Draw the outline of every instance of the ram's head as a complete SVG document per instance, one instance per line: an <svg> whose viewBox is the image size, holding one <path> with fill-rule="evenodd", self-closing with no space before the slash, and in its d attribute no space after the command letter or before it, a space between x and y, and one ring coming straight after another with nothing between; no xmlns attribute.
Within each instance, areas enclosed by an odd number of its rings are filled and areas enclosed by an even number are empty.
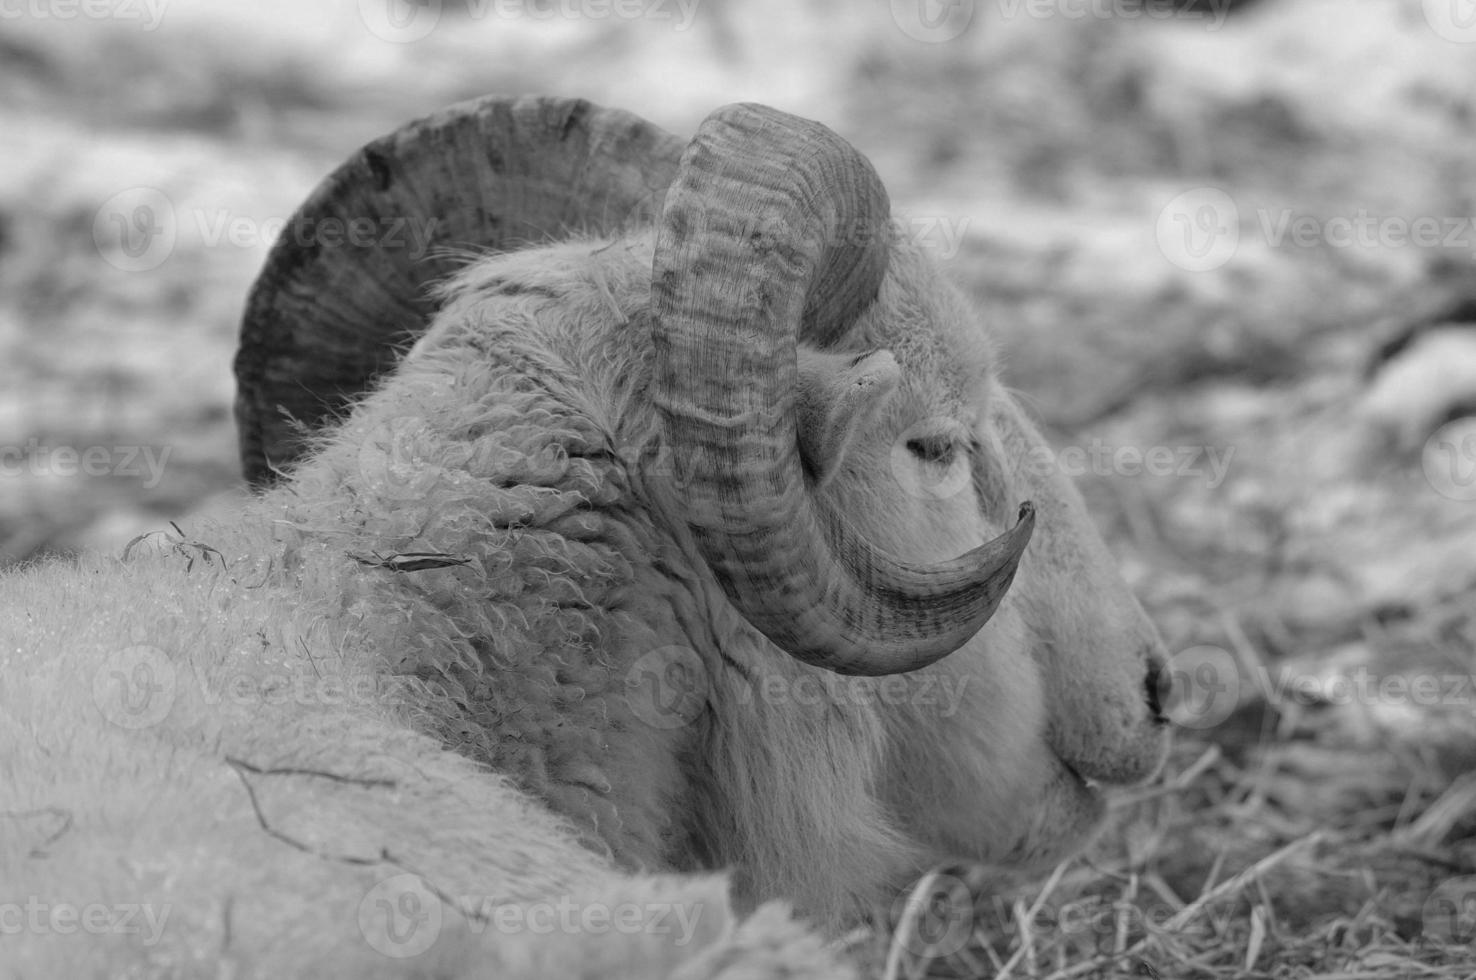
<svg viewBox="0 0 1476 980"><path fill-rule="evenodd" d="M488 100L452 108L369 145L337 171L297 214L252 295L237 363L243 459L250 480L263 485L296 462L313 431L398 363L401 372L483 362L547 387L598 430L599 445L560 446L561 453L616 462L629 495L617 504L652 516L662 542L682 557L648 556L700 612L680 615L682 635L656 637L694 650L708 675L702 774L691 835L703 859L738 863L761 891L785 890L825 902L944 852L1015 861L1048 858L1081 841L1102 811L1093 782L1130 783L1154 772L1165 744L1158 699L1162 649L1063 476L1042 464L1042 441L998 378L995 352L983 325L891 218L887 195L867 160L825 127L756 105L733 105L711 115L688 146L631 115L561 100ZM756 677L783 675L791 685L820 673L906 676L857 683L827 717L801 725L772 705L753 707ZM809 886L792 862L813 845L806 819L837 825L834 887ZM325 246L321 230L357 224L389 235ZM884 841L875 867L838 855L861 840ZM736 761L766 757L772 773L735 772ZM450 398L487 397L471 384ZM743 737L762 745L722 747Z"/></svg>

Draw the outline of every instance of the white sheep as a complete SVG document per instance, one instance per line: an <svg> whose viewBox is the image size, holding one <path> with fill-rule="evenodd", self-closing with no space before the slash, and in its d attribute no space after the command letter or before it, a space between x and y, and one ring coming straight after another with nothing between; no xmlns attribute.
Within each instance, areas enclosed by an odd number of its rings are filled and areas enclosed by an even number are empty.
<svg viewBox="0 0 1476 980"><path fill-rule="evenodd" d="M1141 781L1158 768L1166 739L1156 697L1162 649L1063 476L1038 465L1042 441L998 379L988 335L923 254L891 225L885 193L866 160L823 126L753 105L714 112L688 147L634 117L575 101L487 99L454 107L369 145L323 183L287 228L250 299L237 366L243 462L262 492L234 514L108 557L39 565L0 578L0 956L14 976L841 977L851 969L825 942L940 858L1038 865L1078 848L1104 814L1097 784ZM456 257L388 240L394 219L419 218Z"/></svg>

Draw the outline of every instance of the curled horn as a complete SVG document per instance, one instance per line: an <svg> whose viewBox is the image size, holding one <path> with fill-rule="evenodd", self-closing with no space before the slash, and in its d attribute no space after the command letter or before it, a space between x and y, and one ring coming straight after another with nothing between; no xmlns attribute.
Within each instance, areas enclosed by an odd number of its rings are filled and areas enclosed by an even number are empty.
<svg viewBox="0 0 1476 980"><path fill-rule="evenodd" d="M808 490L796 443L796 343L832 344L878 295L890 253L889 201L870 163L827 127L764 107L744 104L725 107L710 115L685 151L664 205L653 266L654 398L684 487L683 504L698 547L738 609L777 645L807 663L841 673L875 675L905 672L928 665L964 645L993 614L1010 583L1033 528L1034 510L1026 503L1015 528L950 562L928 566L901 562L861 539L840 515L822 511Z"/></svg>
<svg viewBox="0 0 1476 980"><path fill-rule="evenodd" d="M424 330L436 309L426 287L456 271L464 261L456 252L499 250L556 239L572 232L614 232L624 223L654 219L681 152L680 140L629 113L599 108L581 100L491 97L462 103L412 123L366 145L324 180L288 222L249 295L235 365L238 389L235 407L244 475L253 486L265 486L301 455L308 435L362 394Z"/></svg>

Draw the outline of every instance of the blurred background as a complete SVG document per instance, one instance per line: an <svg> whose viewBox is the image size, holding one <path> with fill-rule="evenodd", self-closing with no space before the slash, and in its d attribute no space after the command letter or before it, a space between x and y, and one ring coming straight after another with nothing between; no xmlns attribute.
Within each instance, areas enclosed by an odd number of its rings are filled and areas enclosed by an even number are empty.
<svg viewBox="0 0 1476 980"><path fill-rule="evenodd" d="M909 228L978 304L1005 357L1007 382L1025 395L1166 640L1191 691L1178 719L1230 758L1269 735L1318 750L1277 764L1282 793L1318 780L1328 802L1300 798L1294 815L1315 825L1389 807L1384 830L1408 824L1408 799L1442 799L1470 767L1475 694L1334 696L1352 677L1470 679L1476 632L1476 8L1471 0L427 0L6 0L0 3L0 566L84 548L113 549L238 487L230 366L243 298L276 233L313 184L361 143L454 100L495 92L573 95L629 110L684 136L716 105L753 99L826 122L873 159ZM1207 663L1232 689L1194 689ZM1470 803L1434 831L1448 844Z"/></svg>

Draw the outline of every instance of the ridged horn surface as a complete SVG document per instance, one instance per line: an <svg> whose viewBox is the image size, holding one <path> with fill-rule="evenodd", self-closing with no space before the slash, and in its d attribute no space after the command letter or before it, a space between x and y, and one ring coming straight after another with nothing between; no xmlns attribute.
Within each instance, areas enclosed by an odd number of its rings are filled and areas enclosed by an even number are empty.
<svg viewBox="0 0 1476 980"><path fill-rule="evenodd" d="M235 364L238 391L235 407L244 475L253 486L264 486L302 453L305 435L336 415L365 390L425 328L436 308L426 286L454 272L464 261L455 252L501 250L558 239L574 232L607 233L656 216L682 149L680 140L635 116L570 99L490 97L457 104L367 144L324 180L288 222L248 297Z"/></svg>
<svg viewBox="0 0 1476 980"><path fill-rule="evenodd" d="M948 655L971 638L999 606L1033 528L1034 511L1026 504L1014 529L948 563L926 566L900 562L859 537L841 515L822 511L807 486L797 448L795 394L797 341L826 344L839 338L878 295L890 248L889 200L871 164L829 128L761 106L728 105L708 117L685 152L664 204L653 266L655 400L676 465L686 517L701 552L744 617L779 646L807 663L845 674L878 675L915 670Z"/></svg>

